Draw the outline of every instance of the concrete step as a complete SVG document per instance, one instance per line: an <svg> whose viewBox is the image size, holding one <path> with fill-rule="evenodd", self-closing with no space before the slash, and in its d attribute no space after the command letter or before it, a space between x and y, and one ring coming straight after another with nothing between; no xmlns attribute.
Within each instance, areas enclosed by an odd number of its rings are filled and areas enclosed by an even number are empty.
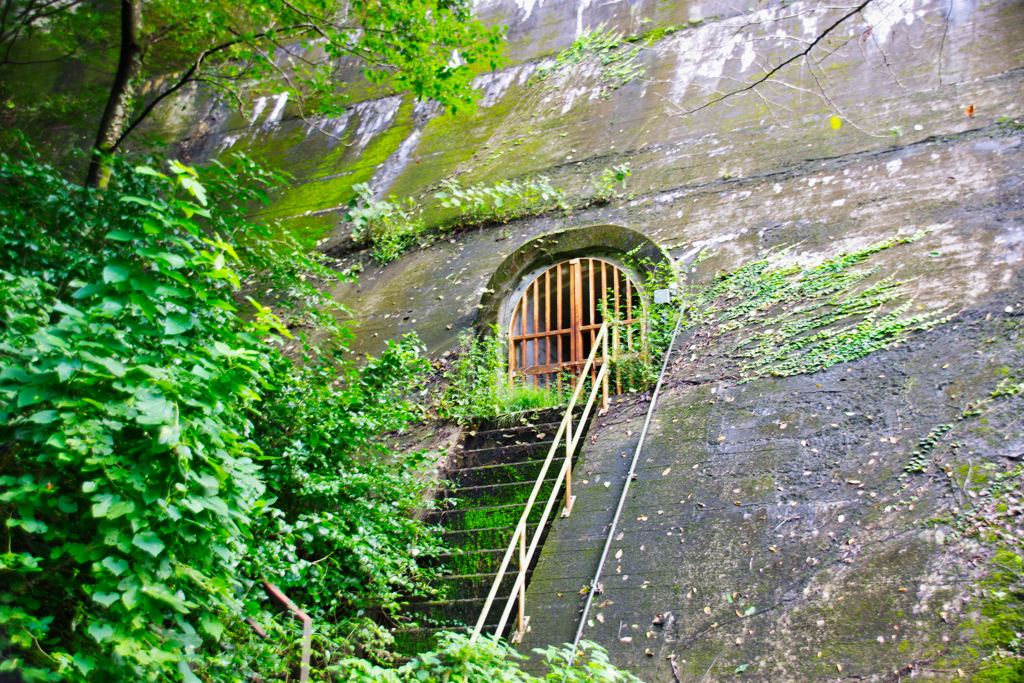
<svg viewBox="0 0 1024 683"><path fill-rule="evenodd" d="M448 576L431 583L439 591L434 600L479 599L486 599L497 575L493 573L484 573L459 576ZM511 593L517 574L517 567L512 567L512 571L507 571L503 577L497 595L507 595ZM528 582L532 573L532 569L526 573Z"/></svg>
<svg viewBox="0 0 1024 683"><path fill-rule="evenodd" d="M518 444L460 452L453 457L452 462L453 471L457 471L488 466L495 466L545 458L550 448L550 442L540 442L529 444ZM558 446L556 453L564 453L564 442Z"/></svg>
<svg viewBox="0 0 1024 683"><path fill-rule="evenodd" d="M555 422L483 431L469 431L464 441L464 449L468 451L486 449L505 446L548 442L552 441L560 426L560 422Z"/></svg>
<svg viewBox="0 0 1024 683"><path fill-rule="evenodd" d="M482 432L549 423L558 424L564 416L565 406L541 409L500 416L495 418L485 418L477 420L472 427L472 431ZM574 408L574 418L582 413L582 406L578 405Z"/></svg>
<svg viewBox="0 0 1024 683"><path fill-rule="evenodd" d="M507 547L514 530L514 526L488 528L454 531L444 534L443 539L449 547L457 548L463 551L476 550L502 549ZM527 538L531 538L537 527L536 525L527 525Z"/></svg>
<svg viewBox="0 0 1024 683"><path fill-rule="evenodd" d="M535 482L545 460L549 449L545 448L535 453L537 458L522 461L476 467L472 467L448 472L449 479L456 490L464 488L516 482ZM548 471L557 473L556 463L561 467L561 458L554 457Z"/></svg>
<svg viewBox="0 0 1024 683"><path fill-rule="evenodd" d="M429 524L437 524L445 527L453 531L461 531L484 528L491 528L504 526L513 527L518 523L526 504L520 504L439 511L430 511L425 521ZM534 524L538 522L542 514L545 501L540 505L534 505L527 520L527 524ZM560 511L559 503L552 512L552 517Z"/></svg>
<svg viewBox="0 0 1024 683"><path fill-rule="evenodd" d="M447 510L463 510L484 507L493 507L516 504L525 504L536 484L535 481L520 482L454 489L450 489L440 492L438 502L439 506ZM539 502L546 501L554 487L555 479L551 478L544 481L535 500Z"/></svg>

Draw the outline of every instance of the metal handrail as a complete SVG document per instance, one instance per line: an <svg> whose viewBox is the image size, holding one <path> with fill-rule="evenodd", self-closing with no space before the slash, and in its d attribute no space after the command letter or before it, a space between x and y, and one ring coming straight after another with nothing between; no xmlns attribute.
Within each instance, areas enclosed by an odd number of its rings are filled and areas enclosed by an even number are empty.
<svg viewBox="0 0 1024 683"><path fill-rule="evenodd" d="M602 410L608 410L608 323L603 323L594 340L591 353L580 373L576 386L558 430L511 539L470 639L471 644L479 637L518 544L519 556L519 568L516 579L496 630L496 635L500 635L506 625L514 604L518 603L518 628L510 640L517 643L525 633L529 620L525 613L526 574L538 545L544 528L558 495L561 482L565 481L565 503L561 516L566 518L570 514L575 498L572 494L571 477L572 458L596 398L599 388L603 389ZM566 451L565 459L544 509L543 514L527 547L527 523L529 516L563 436L565 437ZM596 359L599 347L602 351L601 367L594 380L589 397L575 432L572 426L572 412L582 392L585 377L590 373Z"/></svg>

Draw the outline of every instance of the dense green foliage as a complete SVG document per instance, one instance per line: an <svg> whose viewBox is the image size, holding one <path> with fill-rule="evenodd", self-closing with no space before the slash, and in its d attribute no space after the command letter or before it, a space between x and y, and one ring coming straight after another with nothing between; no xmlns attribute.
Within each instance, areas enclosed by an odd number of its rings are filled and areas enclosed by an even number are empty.
<svg viewBox="0 0 1024 683"><path fill-rule="evenodd" d="M314 258L272 238L274 229L241 219L243 202L260 200L277 178L246 160L198 171L170 161L166 172L115 162L111 186L102 193L68 183L29 154L26 162L0 157L0 515L5 520L0 558L0 673L14 670L28 681L246 681L294 672L299 655L297 623L271 609L261 590L263 580L277 584L314 619L313 678L388 681L532 681L504 643L487 640L470 647L463 636L447 634L442 649L388 670L392 637L371 615L399 610L402 598L425 593L432 573L417 561L441 550L438 531L415 520L410 511L430 505L421 498L431 473L423 454L390 453L381 437L414 419L414 406L405 399L421 386L427 367L414 336L403 339L357 369L339 356L345 336L329 311L329 301L311 283L334 278ZM633 680L611 668L599 647L566 666L569 654L547 653L566 680ZM313 324L334 341L313 347L288 331Z"/></svg>
<svg viewBox="0 0 1024 683"><path fill-rule="evenodd" d="M361 660L347 660L334 669L343 675L343 680L355 683L537 683L544 681L568 683L641 683L639 679L610 665L605 649L589 641L582 641L574 653L570 645L533 650L543 658L549 672L541 679L520 670L517 664L522 656L503 642L484 638L471 646L466 636L446 632L441 637L441 645L436 652L425 653L398 669L384 669Z"/></svg>
<svg viewBox="0 0 1024 683"><path fill-rule="evenodd" d="M211 89L236 106L262 95L285 94L301 116L336 115L349 98L349 87L361 76L374 84L432 99L453 110L468 107L477 95L470 85L476 64L497 68L503 29L485 27L471 16L471 4L460 0L357 0L341 6L332 0L298 0L291 2L252 0L242 3L222 3L193 0L150 0L138 9L136 40L139 52L125 95L127 116L113 137L121 139L154 107L192 83ZM17 88L19 80L65 68L88 74L109 74L126 44L119 9L77 0L4 0L0 28L0 83L7 105L21 114L35 113L42 123L56 117L87 125L86 132L95 134L98 116L111 90L109 76L80 78L75 86L41 94L38 88Z"/></svg>
<svg viewBox="0 0 1024 683"><path fill-rule="evenodd" d="M0 510L5 520L0 601L0 646L30 678L132 680L154 674L247 681L252 671L280 668L284 650L254 638L245 616L284 638L283 627L261 608L258 578L280 583L316 616L323 632L360 630L360 610L420 589L415 556L434 547L430 531L404 514L418 502L417 460L386 454L373 436L403 424L411 414L401 398L423 369L414 339L396 345L358 371L324 355L295 367L277 349L290 334L284 322L258 301L251 316L235 310L244 282L262 292L283 288L291 323L330 319L312 305L324 301L305 280L329 274L313 260L278 243L271 251L263 229L238 218L237 204L269 178L243 160L232 171L218 166L200 173L171 162L169 174L120 167L114 188L101 194L67 183L48 167L0 158L0 298L3 308L0 324Z"/></svg>

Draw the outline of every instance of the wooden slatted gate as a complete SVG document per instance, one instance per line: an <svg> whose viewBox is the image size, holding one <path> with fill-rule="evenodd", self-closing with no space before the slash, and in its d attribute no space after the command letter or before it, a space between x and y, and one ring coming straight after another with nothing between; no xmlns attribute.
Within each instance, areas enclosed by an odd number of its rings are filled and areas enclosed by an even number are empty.
<svg viewBox="0 0 1024 683"><path fill-rule="evenodd" d="M539 387L561 387L564 377L573 383L589 355L596 335L608 311L611 321L619 320L612 327L611 354L614 359L624 345L627 352L646 348L646 338L642 323L643 300L638 289L624 272L613 263L594 258L581 258L561 263L548 269L530 283L514 308L509 330L509 377ZM598 357L590 373L594 376L605 358ZM622 393L619 381L615 393Z"/></svg>

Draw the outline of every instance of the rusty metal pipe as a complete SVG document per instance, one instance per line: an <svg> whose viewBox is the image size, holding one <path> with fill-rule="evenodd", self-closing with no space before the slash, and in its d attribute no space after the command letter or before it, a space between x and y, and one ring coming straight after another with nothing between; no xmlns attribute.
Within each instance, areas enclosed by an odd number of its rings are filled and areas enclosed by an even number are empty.
<svg viewBox="0 0 1024 683"><path fill-rule="evenodd" d="M291 611L303 624L302 633L302 648L299 683L307 683L309 679L311 650L312 626L312 619L289 599L283 593L278 587L268 581L264 581L262 586L270 599L281 608Z"/></svg>

